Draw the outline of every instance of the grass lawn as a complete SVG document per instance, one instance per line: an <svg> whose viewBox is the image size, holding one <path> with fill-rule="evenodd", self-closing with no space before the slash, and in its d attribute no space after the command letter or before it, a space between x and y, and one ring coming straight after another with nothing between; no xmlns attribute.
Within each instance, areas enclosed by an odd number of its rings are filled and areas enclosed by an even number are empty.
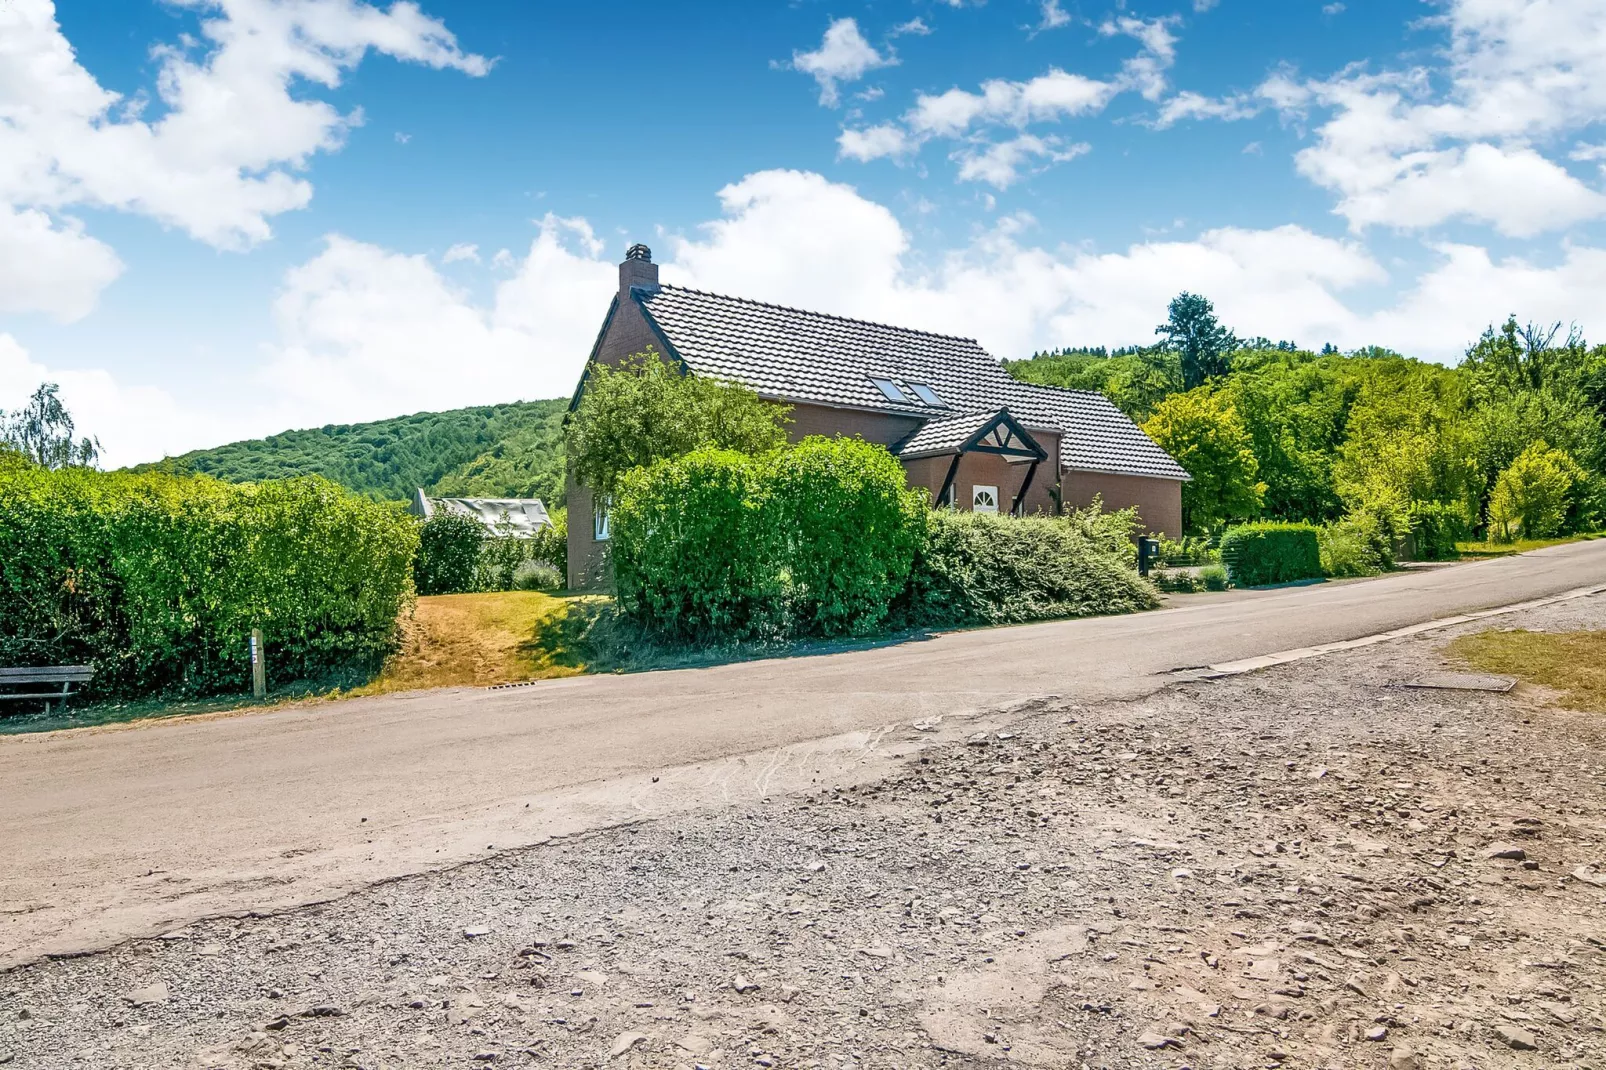
<svg viewBox="0 0 1606 1070"><path fill-rule="evenodd" d="M531 591L421 596L412 619L406 622L403 648L374 680L345 694L364 695L453 686L480 686L575 675L587 671L578 651L572 611L592 599L562 597Z"/></svg>
<svg viewBox="0 0 1606 1070"><path fill-rule="evenodd" d="M1606 713L1606 630L1563 633L1544 633L1519 630L1491 630L1457 639L1449 646L1450 653L1478 670L1518 677L1525 681L1553 688L1564 693L1563 704L1573 709Z"/></svg>
<svg viewBox="0 0 1606 1070"><path fill-rule="evenodd" d="M1462 557L1494 557L1505 556L1562 544L1598 539L1606 536L1601 533L1585 533L1550 539L1538 539L1520 540L1509 543L1500 543L1488 541L1466 542L1457 543L1457 549Z"/></svg>

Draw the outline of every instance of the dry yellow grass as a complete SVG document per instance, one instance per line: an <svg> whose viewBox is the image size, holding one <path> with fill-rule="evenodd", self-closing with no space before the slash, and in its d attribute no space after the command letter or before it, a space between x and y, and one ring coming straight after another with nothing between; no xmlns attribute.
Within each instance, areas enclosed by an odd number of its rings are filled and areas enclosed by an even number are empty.
<svg viewBox="0 0 1606 1070"><path fill-rule="evenodd" d="M371 683L349 694L371 694L454 686L477 686L576 675L585 669L563 644L550 641L551 635L561 631L575 600L530 591L420 597L413 617L406 622L403 648Z"/></svg>
<svg viewBox="0 0 1606 1070"><path fill-rule="evenodd" d="M1456 639L1450 646L1450 652L1471 666L1484 671L1513 676L1563 692L1562 703L1572 709L1606 713L1606 631L1588 631L1564 633L1545 633L1520 630L1503 631L1492 630Z"/></svg>

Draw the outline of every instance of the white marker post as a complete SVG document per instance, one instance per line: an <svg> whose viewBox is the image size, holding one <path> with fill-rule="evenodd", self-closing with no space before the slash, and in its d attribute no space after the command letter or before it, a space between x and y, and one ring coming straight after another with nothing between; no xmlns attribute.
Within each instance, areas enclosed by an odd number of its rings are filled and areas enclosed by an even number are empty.
<svg viewBox="0 0 1606 1070"><path fill-rule="evenodd" d="M265 650L262 629L253 627L250 639L250 653L252 668L253 696L260 701L266 697Z"/></svg>

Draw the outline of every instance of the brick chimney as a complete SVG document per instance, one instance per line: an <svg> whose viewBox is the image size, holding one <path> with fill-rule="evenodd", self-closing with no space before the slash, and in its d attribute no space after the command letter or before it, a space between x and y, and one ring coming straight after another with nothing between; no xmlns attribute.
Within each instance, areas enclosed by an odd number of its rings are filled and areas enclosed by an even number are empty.
<svg viewBox="0 0 1606 1070"><path fill-rule="evenodd" d="M659 276L658 265L652 262L650 249L644 244L636 243L628 249L625 260L619 266L621 296L628 297L632 287L639 287L649 290L656 290L659 285Z"/></svg>

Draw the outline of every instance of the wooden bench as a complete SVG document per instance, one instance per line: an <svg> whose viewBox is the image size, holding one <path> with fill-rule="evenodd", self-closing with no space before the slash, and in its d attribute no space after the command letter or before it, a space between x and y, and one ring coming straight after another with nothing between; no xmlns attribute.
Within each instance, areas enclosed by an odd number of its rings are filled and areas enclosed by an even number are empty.
<svg viewBox="0 0 1606 1070"><path fill-rule="evenodd" d="M90 682L95 674L92 666L49 666L25 668L0 668L0 700L43 700L46 713L50 712L51 703L56 701L63 710L76 685L84 685ZM9 690L18 687L28 689L23 691Z"/></svg>

